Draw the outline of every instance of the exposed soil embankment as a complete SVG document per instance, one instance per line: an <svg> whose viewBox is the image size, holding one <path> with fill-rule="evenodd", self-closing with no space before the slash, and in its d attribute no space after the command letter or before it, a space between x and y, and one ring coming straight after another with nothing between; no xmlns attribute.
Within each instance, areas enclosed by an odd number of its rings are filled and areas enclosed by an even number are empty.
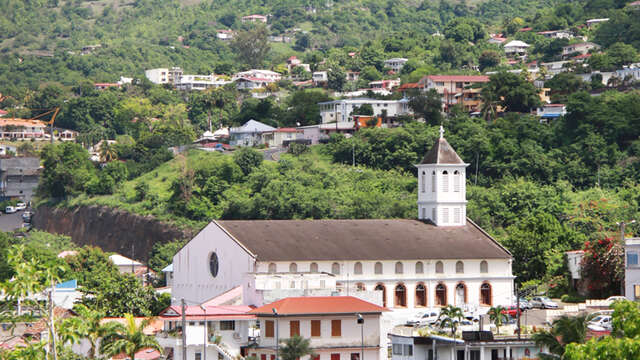
<svg viewBox="0 0 640 360"><path fill-rule="evenodd" d="M82 206L75 208L54 208L47 206L39 206L32 220L34 228L49 232L71 236L73 242L79 245L87 245L98 246L105 251L114 252L140 260L146 261L152 248L155 243L163 243L179 239L190 239L192 234L188 231L184 231L150 217L136 215L128 212L106 207L92 206Z"/></svg>

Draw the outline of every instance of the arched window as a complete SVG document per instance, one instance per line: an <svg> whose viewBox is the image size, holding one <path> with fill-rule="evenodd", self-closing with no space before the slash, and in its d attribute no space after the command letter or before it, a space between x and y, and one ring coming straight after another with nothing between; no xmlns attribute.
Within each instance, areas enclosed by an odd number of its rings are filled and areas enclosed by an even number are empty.
<svg viewBox="0 0 640 360"><path fill-rule="evenodd" d="M374 273L377 274L382 274L383 272L383 266L381 262L376 262L374 266Z"/></svg>
<svg viewBox="0 0 640 360"><path fill-rule="evenodd" d="M422 262L418 261L415 266L415 272L416 274L420 274L424 273L424 267Z"/></svg>
<svg viewBox="0 0 640 360"><path fill-rule="evenodd" d="M426 185L426 172L424 171L422 172L421 181L421 191L423 194L426 190L425 191Z"/></svg>
<svg viewBox="0 0 640 360"><path fill-rule="evenodd" d="M360 282L356 284L356 289L359 291L366 291L366 288L364 283L363 283Z"/></svg>
<svg viewBox="0 0 640 360"><path fill-rule="evenodd" d="M480 264L480 272L483 273L488 273L488 262L483 260Z"/></svg>
<svg viewBox="0 0 640 360"><path fill-rule="evenodd" d="M435 265L435 269L436 273L440 273L440 274L444 273L443 263L441 261L437 261Z"/></svg>
<svg viewBox="0 0 640 360"><path fill-rule="evenodd" d="M395 288L394 294L395 300L395 307L406 307L406 287L402 284L398 284Z"/></svg>
<svg viewBox="0 0 640 360"><path fill-rule="evenodd" d="M447 171L443 171L442 176L442 191L444 192L448 192L449 190L449 178L448 173Z"/></svg>
<svg viewBox="0 0 640 360"><path fill-rule="evenodd" d="M453 188L454 192L460 192L461 186L461 176L459 172L458 170L454 171L454 181Z"/></svg>
<svg viewBox="0 0 640 360"><path fill-rule="evenodd" d="M432 171L431 187L431 191L434 192L436 191L436 172L434 171Z"/></svg>
<svg viewBox="0 0 640 360"><path fill-rule="evenodd" d="M382 295L383 305L385 308L387 305L386 287L382 284L377 284L375 288L373 289L376 291L382 291Z"/></svg>
<svg viewBox="0 0 640 360"><path fill-rule="evenodd" d="M464 273L464 263L461 261L457 261L456 264L456 273Z"/></svg>
<svg viewBox="0 0 640 360"><path fill-rule="evenodd" d="M444 284L440 283L436 286L435 293L435 304L438 306L446 306L447 302L446 286Z"/></svg>
<svg viewBox="0 0 640 360"><path fill-rule="evenodd" d="M274 263L270 263L268 266L268 273L276 273L276 264Z"/></svg>
<svg viewBox="0 0 640 360"><path fill-rule="evenodd" d="M402 274L403 272L403 264L400 262L396 262L395 267L395 273L398 274Z"/></svg>
<svg viewBox="0 0 640 360"><path fill-rule="evenodd" d="M291 263L289 267L289 272L292 273L297 273L297 264L295 263Z"/></svg>
<svg viewBox="0 0 640 360"><path fill-rule="evenodd" d="M354 274L362 274L363 270L362 263L360 262L356 262L354 266Z"/></svg>
<svg viewBox="0 0 640 360"><path fill-rule="evenodd" d="M340 264L336 262L332 264L332 271L331 269L332 274L336 275L340 274Z"/></svg>
<svg viewBox="0 0 640 360"><path fill-rule="evenodd" d="M464 306L467 302L467 289L465 284L463 283L459 283L456 285L455 292L455 302L456 306L460 307Z"/></svg>
<svg viewBox="0 0 640 360"><path fill-rule="evenodd" d="M415 293L415 306L418 307L425 307L427 304L427 295L425 286L421 283L420 283L416 286Z"/></svg>
<svg viewBox="0 0 640 360"><path fill-rule="evenodd" d="M313 273L317 273L318 271L318 264L314 262L310 264L310 272Z"/></svg>
<svg viewBox="0 0 640 360"><path fill-rule="evenodd" d="M483 283L480 288L480 301L481 305L493 306L492 305L492 292L491 285L488 283Z"/></svg>

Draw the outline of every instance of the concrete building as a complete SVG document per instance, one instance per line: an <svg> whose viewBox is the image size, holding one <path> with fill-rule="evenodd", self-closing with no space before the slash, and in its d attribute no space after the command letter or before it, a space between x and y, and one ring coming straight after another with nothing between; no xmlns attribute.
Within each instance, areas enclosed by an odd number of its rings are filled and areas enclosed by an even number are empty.
<svg viewBox="0 0 640 360"><path fill-rule="evenodd" d="M422 78L418 83L418 87L423 89L424 91L434 89L442 96L443 110L448 111L452 107L464 99L459 97L462 95L463 90L489 82L489 76L483 75L430 75Z"/></svg>
<svg viewBox="0 0 640 360"><path fill-rule="evenodd" d="M513 57L521 57L526 56L530 45L522 41L518 40L513 40L503 46L506 55Z"/></svg>
<svg viewBox="0 0 640 360"><path fill-rule="evenodd" d="M254 15L243 16L241 19L242 22L245 23L249 22L253 23L258 22L267 23L267 16L256 14L252 14Z"/></svg>
<svg viewBox="0 0 640 360"><path fill-rule="evenodd" d="M278 81L282 79L282 75L276 72L268 70L256 69L252 69L247 71L239 72L233 75L232 80L234 81L241 78L254 78L265 79L271 81Z"/></svg>
<svg viewBox="0 0 640 360"><path fill-rule="evenodd" d="M286 146L290 143L299 140L303 140L303 131L295 128L279 128L274 130L268 131L262 133L262 142L268 146L272 148Z"/></svg>
<svg viewBox="0 0 640 360"><path fill-rule="evenodd" d="M223 86L231 82L223 79L218 76L213 74L209 75L182 75L175 85L178 90L184 90L188 91L195 90L205 90L209 88L215 88Z"/></svg>
<svg viewBox="0 0 640 360"><path fill-rule="evenodd" d="M367 104L372 106L374 116L381 116L386 109L386 117L396 117L400 115L410 114L411 112L409 108L407 99L395 100L382 100L367 98L355 98L353 99L345 99L318 103L320 110L320 114L323 124L334 123L338 122L343 123L351 122L351 114L355 108Z"/></svg>
<svg viewBox="0 0 640 360"><path fill-rule="evenodd" d="M587 54L591 50L596 49L594 50L600 49L600 46L594 43L590 42L584 42L580 43L572 44L562 47L562 57L565 58L572 56L576 54Z"/></svg>
<svg viewBox="0 0 640 360"><path fill-rule="evenodd" d="M624 245L625 251L625 295L628 300L635 301L640 301L640 263L639 259L640 255L640 238L627 238Z"/></svg>
<svg viewBox="0 0 640 360"><path fill-rule="evenodd" d="M409 60L406 58L392 58L384 61L384 65L385 67L390 69L396 73L399 73L405 64Z"/></svg>
<svg viewBox="0 0 640 360"><path fill-rule="evenodd" d="M326 297L295 297L283 299L257 308L248 312L257 316L260 324L261 334L256 347L251 349L251 353L257 360L276 359L276 342L297 335L310 340L310 345L315 357L305 356L301 360L374 360L386 358L386 349L381 346L386 340L385 335L381 331L381 314L388 309L350 296L330 296Z"/></svg>
<svg viewBox="0 0 640 360"><path fill-rule="evenodd" d="M230 145L235 146L255 146L263 143L262 134L268 132L276 130L275 128L252 119L247 122L240 127L230 128L229 133L230 137Z"/></svg>
<svg viewBox="0 0 640 360"><path fill-rule="evenodd" d="M19 199L27 202L31 201L37 188L41 170L40 163L40 159L36 157L14 157L8 158L0 159L0 191L3 199Z"/></svg>
<svg viewBox="0 0 640 360"><path fill-rule="evenodd" d="M45 139L45 135L48 125L41 121L37 120L24 119L3 117L4 118L0 118L0 139L15 140L29 140L33 139L37 140L41 140Z"/></svg>
<svg viewBox="0 0 640 360"><path fill-rule="evenodd" d="M323 84L327 83L328 79L328 75L327 71L317 71L312 73L312 79L313 81L316 85Z"/></svg>
<svg viewBox="0 0 640 360"><path fill-rule="evenodd" d="M554 119L566 115L567 112L565 104L545 104L537 108L536 113L540 117L545 120Z"/></svg>
<svg viewBox="0 0 640 360"><path fill-rule="evenodd" d="M256 316L248 313L252 308L248 306L236 305L212 305L207 302L200 305L189 305L185 307L186 326L185 330L187 359L215 359L234 360L241 356L247 356L247 347L250 343L249 335L250 329L255 323ZM164 322L163 331L156 336L157 340L163 347L172 349L174 359L182 359L183 350L182 341L182 306L170 306L160 314L159 319Z"/></svg>
<svg viewBox="0 0 640 360"><path fill-rule="evenodd" d="M565 254L567 258L567 263L570 275L571 275L571 282L570 286L575 290L579 290L580 284L580 280L582 279L581 270L581 266L582 260L584 256L584 250L574 250L572 251L567 251Z"/></svg>
<svg viewBox="0 0 640 360"><path fill-rule="evenodd" d="M588 28L591 28L599 24L609 21L609 18L597 18L595 19L590 19L586 21L586 24Z"/></svg>
<svg viewBox="0 0 640 360"><path fill-rule="evenodd" d="M174 67L170 68L160 68L150 69L145 71L145 75L152 83L157 84L174 84L178 82L183 73L182 69L178 67Z"/></svg>

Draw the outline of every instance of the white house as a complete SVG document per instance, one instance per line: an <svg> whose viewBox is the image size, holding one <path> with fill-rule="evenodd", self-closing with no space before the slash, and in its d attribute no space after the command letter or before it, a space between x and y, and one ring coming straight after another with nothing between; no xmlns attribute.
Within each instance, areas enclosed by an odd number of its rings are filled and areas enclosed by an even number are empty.
<svg viewBox="0 0 640 360"><path fill-rule="evenodd" d="M640 263L639 259L640 253L640 238L627 238L624 245L625 251L625 295L628 300L635 301L640 301Z"/></svg>
<svg viewBox="0 0 640 360"><path fill-rule="evenodd" d="M396 73L400 72L403 67L408 60L407 58L392 58L384 61L384 66L392 70Z"/></svg>
<svg viewBox="0 0 640 360"><path fill-rule="evenodd" d="M305 360L374 360L386 358L386 349L381 346L386 336L381 331L381 314L388 309L351 296L329 296L327 297L292 297L280 300L257 308L248 312L257 316L260 324L261 334L256 347L251 349L250 354L261 360L274 360L276 356L276 342L297 335L310 340L310 345L315 357L305 356L300 359Z"/></svg>
<svg viewBox="0 0 640 360"><path fill-rule="evenodd" d="M518 40L513 40L508 43L504 45L504 50L507 55L518 56L522 56L526 55L530 46L530 45L522 41Z"/></svg>
<svg viewBox="0 0 640 360"><path fill-rule="evenodd" d="M238 286L242 287L245 304L257 306L289 296L335 294L356 296L393 309L398 316L410 315L417 309L455 304L471 311L485 309L497 305L509 305L513 303L512 255L489 235L466 217L465 177L466 165L442 136L418 166L419 184L417 219L317 220L276 220L212 221L174 256L173 294L196 302L205 300Z"/></svg>
<svg viewBox="0 0 640 360"><path fill-rule="evenodd" d="M573 33L569 30L551 30L549 31L545 31L537 32L538 35L541 35L547 38L560 39L569 39L573 38Z"/></svg>
<svg viewBox="0 0 640 360"><path fill-rule="evenodd" d="M537 116L539 116L543 119L554 119L566 115L567 112L565 104L543 104L542 106L538 107L536 112Z"/></svg>
<svg viewBox="0 0 640 360"><path fill-rule="evenodd" d="M367 98L355 98L353 99L345 99L318 103L320 110L320 114L323 124L339 122L349 122L351 114L355 108L367 104L372 106L374 116L378 116L382 115L385 109L387 117L397 117L397 116L411 113L409 108L407 99L395 100L382 100Z"/></svg>
<svg viewBox="0 0 640 360"><path fill-rule="evenodd" d="M531 338L504 338L494 339L490 332L482 331L474 331L467 334L463 334L463 338L454 339L446 336L430 335L425 337L417 336L407 336L391 334L392 350L391 360L422 360L426 359L453 360L461 359L480 360L506 359L513 360L533 359L538 358L538 353L542 353L547 349L537 346Z"/></svg>
<svg viewBox="0 0 640 360"><path fill-rule="evenodd" d="M185 305L185 330L187 359L203 359L205 350L207 359L215 359L234 360L243 355L242 350L250 344L249 337L250 329L255 323L256 316L248 313L252 308L248 306L236 305L210 305L206 303L200 305ZM162 347L173 349L173 359L182 359L183 350L182 341L182 306L170 306L161 313L159 317L164 323L163 331L155 337Z"/></svg>
<svg viewBox="0 0 640 360"><path fill-rule="evenodd" d="M230 140L230 145L235 146L255 146L263 143L262 138L263 133L276 130L275 128L252 119L248 121L240 127L230 128L229 132Z"/></svg>
<svg viewBox="0 0 640 360"><path fill-rule="evenodd" d="M593 49L597 49L596 50L600 48L600 46L594 43L590 42L584 42L580 43L572 44L562 47L562 55L564 59L576 53L583 54L589 53L588 52Z"/></svg>
<svg viewBox="0 0 640 360"><path fill-rule="evenodd" d="M567 263L570 275L571 275L571 286L574 290L578 288L579 282L582 278L581 271L581 266L582 260L584 256L584 250L575 250L571 251L564 252L567 258Z"/></svg>
<svg viewBox="0 0 640 360"><path fill-rule="evenodd" d="M312 73L312 78L313 81L316 85L326 83L328 80L328 75L327 71L317 71Z"/></svg>
<svg viewBox="0 0 640 360"><path fill-rule="evenodd" d="M266 23L267 21L267 16L263 15L255 14L252 15L244 16L240 20L244 23L249 22L253 23L258 22Z"/></svg>
<svg viewBox="0 0 640 360"><path fill-rule="evenodd" d="M586 23L587 27L591 28L595 26L596 25L609 21L609 18L598 18L594 19L590 19L586 21Z"/></svg>
<svg viewBox="0 0 640 360"><path fill-rule="evenodd" d="M175 85L178 90L184 90L188 91L195 90L205 90L209 88L215 88L223 86L230 82L219 77L213 74L209 75L182 75Z"/></svg>
<svg viewBox="0 0 640 360"><path fill-rule="evenodd" d="M178 67L174 67L170 68L162 68L150 69L145 71L145 75L152 83L157 84L174 84L178 82L183 73L182 69Z"/></svg>
<svg viewBox="0 0 640 360"><path fill-rule="evenodd" d="M276 72L268 70L256 69L252 69L247 71L239 72L233 75L232 80L234 81L241 78L255 78L268 80L272 82L281 80L282 75Z"/></svg>
<svg viewBox="0 0 640 360"><path fill-rule="evenodd" d="M274 130L268 131L262 133L262 142L266 144L270 147L281 147L286 144L299 139L303 139L304 131L294 128L279 128Z"/></svg>

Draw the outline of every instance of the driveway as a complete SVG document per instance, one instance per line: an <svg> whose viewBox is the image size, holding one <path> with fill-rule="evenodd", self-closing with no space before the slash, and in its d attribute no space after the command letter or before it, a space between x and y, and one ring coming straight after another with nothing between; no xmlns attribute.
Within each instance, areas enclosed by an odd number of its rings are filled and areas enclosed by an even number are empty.
<svg viewBox="0 0 640 360"><path fill-rule="evenodd" d="M12 214L8 214L2 213L0 216L0 230L4 232L9 232L21 228L23 223L21 215L22 215L23 211L19 211Z"/></svg>

